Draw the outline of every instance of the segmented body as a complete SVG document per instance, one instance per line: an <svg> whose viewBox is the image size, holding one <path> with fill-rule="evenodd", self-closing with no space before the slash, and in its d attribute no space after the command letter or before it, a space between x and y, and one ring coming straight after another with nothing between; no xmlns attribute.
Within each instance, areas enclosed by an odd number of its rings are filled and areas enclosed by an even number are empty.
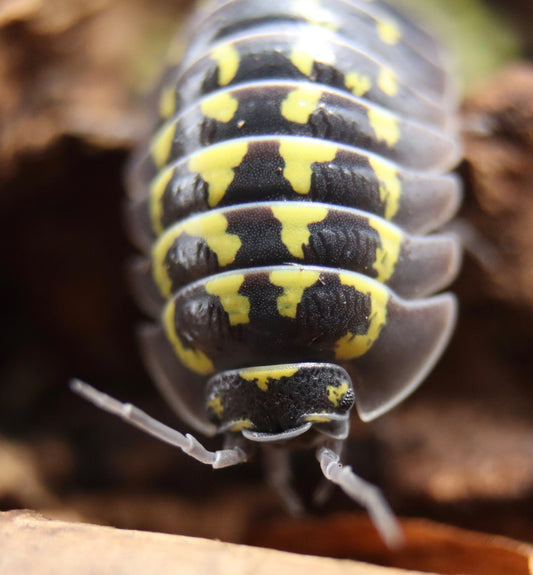
<svg viewBox="0 0 533 575"><path fill-rule="evenodd" d="M143 331L146 359L160 388L185 420L206 434L241 434L248 440L280 442L312 430L325 438L345 439L352 405L366 421L388 410L418 385L435 363L449 339L455 316L454 298L448 294L426 297L446 286L455 276L459 260L456 240L445 235L425 235L445 223L456 211L460 196L457 179L445 173L456 163L459 153L454 130L454 98L440 48L432 38L381 2L368 0L215 0L203 4L190 22L190 41L179 62L168 69L161 87L158 126L151 141L139 155L130 173L130 216L134 239L146 255L134 274L141 305L155 318L154 326Z"/></svg>

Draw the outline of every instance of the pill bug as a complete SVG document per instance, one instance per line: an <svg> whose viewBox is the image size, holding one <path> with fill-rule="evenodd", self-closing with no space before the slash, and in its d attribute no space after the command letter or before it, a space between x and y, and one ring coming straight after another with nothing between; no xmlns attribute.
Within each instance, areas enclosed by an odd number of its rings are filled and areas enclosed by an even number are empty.
<svg viewBox="0 0 533 575"><path fill-rule="evenodd" d="M460 197L458 179L447 173L458 160L453 87L441 47L431 36L383 2L371 0L214 0L202 3L190 19L187 47L178 63L169 65L161 84L155 135L137 156L130 171L128 216L133 239L144 255L133 269L134 286L141 306L156 321L141 332L145 360L158 387L183 420L204 435L223 434L225 448L210 453L193 437L167 427L129 404L123 404L77 380L72 387L82 396L215 468L245 462L259 443L271 463L270 477L291 509L299 510L299 501L287 483L287 446L314 446L324 476L366 507L386 541L392 544L400 537L394 517L379 492L339 463L343 443L348 435L350 411L355 406L362 421L372 420L398 404L430 371L449 340L457 311L452 294L433 295L452 281L459 266L459 247L453 236L431 233L454 216Z"/></svg>

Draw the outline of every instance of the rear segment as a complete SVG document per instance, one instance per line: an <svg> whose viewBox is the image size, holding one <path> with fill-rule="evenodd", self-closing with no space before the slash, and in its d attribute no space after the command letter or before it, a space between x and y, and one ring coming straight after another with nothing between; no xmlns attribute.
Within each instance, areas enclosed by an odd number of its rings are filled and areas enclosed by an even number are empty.
<svg viewBox="0 0 533 575"><path fill-rule="evenodd" d="M344 366L353 376L357 407L363 419L371 419L394 406L418 384L433 366L448 341L455 318L454 297L447 295L407 302L376 281L357 273L307 266L291 267L275 267L240 270L211 276L182 289L168 302L163 313L164 328L177 356L194 373L207 376L226 370L265 364L308 362L335 362ZM262 399L269 405L268 397Z"/></svg>

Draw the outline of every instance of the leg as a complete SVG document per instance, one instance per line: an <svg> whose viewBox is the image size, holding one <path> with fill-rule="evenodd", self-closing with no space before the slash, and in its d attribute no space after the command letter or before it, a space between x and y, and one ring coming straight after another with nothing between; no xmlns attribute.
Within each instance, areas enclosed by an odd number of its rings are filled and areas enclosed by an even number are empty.
<svg viewBox="0 0 533 575"><path fill-rule="evenodd" d="M356 475L349 466L343 466L339 462L339 455L329 448L322 447L317 450L317 456L323 473L325 477L342 488L346 494L366 508L373 522L386 544L392 548L400 546L403 539L401 530L390 508L378 488L368 483Z"/></svg>
<svg viewBox="0 0 533 575"><path fill-rule="evenodd" d="M462 248L466 252L476 260L484 270L490 273L495 271L498 267L502 265L502 255L497 246L493 243L479 231L469 222L462 218L456 217L450 222L444 225L439 231L455 236L460 243Z"/></svg>
<svg viewBox="0 0 533 575"><path fill-rule="evenodd" d="M264 445L264 450L267 480L278 493L291 514L296 516L304 514L304 506L290 484L291 475L290 470L290 453L287 449Z"/></svg>
<svg viewBox="0 0 533 575"><path fill-rule="evenodd" d="M331 496L333 488L333 483L329 480L322 478L315 490L313 496L313 503L317 506L323 506Z"/></svg>
<svg viewBox="0 0 533 575"><path fill-rule="evenodd" d="M313 503L318 506L323 506L331 496L334 486L334 484L325 474L317 486L313 495ZM336 440L328 443L330 450L336 454L339 461L344 451L344 440ZM317 452L317 458L318 456L318 450Z"/></svg>
<svg viewBox="0 0 533 575"><path fill-rule="evenodd" d="M184 435L156 420L133 405L119 401L78 380L73 380L70 385L71 389L80 396L102 409L120 417L130 424L163 441L179 448L195 459L216 469L230 466L247 461L248 456L238 445L231 449L220 450L213 452L207 450L190 434Z"/></svg>

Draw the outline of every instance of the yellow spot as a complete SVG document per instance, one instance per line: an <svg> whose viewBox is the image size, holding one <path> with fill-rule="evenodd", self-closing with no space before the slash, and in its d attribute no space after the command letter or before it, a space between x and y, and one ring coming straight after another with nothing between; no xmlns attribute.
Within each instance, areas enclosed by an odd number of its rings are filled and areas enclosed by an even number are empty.
<svg viewBox="0 0 533 575"><path fill-rule="evenodd" d="M206 148L192 155L188 165L190 171L199 173L204 181L208 184L208 203L210 207L214 207L219 204L233 180L235 175L234 168L240 165L248 150L248 145L246 141L232 140Z"/></svg>
<svg viewBox="0 0 533 575"><path fill-rule="evenodd" d="M381 40L385 43L391 45L397 44L401 36L400 30L394 21L379 21L377 26L378 34Z"/></svg>
<svg viewBox="0 0 533 575"><path fill-rule="evenodd" d="M386 68L381 68L378 78L378 85L381 90L388 96L393 97L397 95L398 91L398 80L396 75L390 70Z"/></svg>
<svg viewBox="0 0 533 575"><path fill-rule="evenodd" d="M314 87L304 87L296 89L290 92L286 99L282 102L281 113L288 121L304 124L308 122L309 118L318 108L319 101L322 94L322 89Z"/></svg>
<svg viewBox="0 0 533 575"><path fill-rule="evenodd" d="M279 380L285 377L292 377L298 370L298 368L286 367L273 367L269 368L251 368L243 370L239 373L240 377L246 380L246 381L255 382L259 389L263 391L268 391L268 380Z"/></svg>
<svg viewBox="0 0 533 575"><path fill-rule="evenodd" d="M252 429L254 426L251 420L249 419L239 419L241 420L237 420L228 428L232 431L237 432L242 430L243 429Z"/></svg>
<svg viewBox="0 0 533 575"><path fill-rule="evenodd" d="M222 268L234 262L237 253L243 244L238 236L239 235L226 233L228 226L228 221L222 213L212 212L201 216L183 224L183 228L186 233L191 236L197 236L203 238L209 247L217 255L218 263Z"/></svg>
<svg viewBox="0 0 533 575"><path fill-rule="evenodd" d="M308 227L310 224L323 221L328 216L328 209L315 206L312 204L303 204L300 201L296 206L289 203L285 205L274 206L271 208L274 216L282 225L281 234L281 240L291 254L296 257L302 259L304 259L303 246L307 245L311 233Z"/></svg>
<svg viewBox="0 0 533 575"><path fill-rule="evenodd" d="M277 302L278 313L282 316L296 319L297 307L302 298L304 290L317 282L320 276L319 272L310 271L301 269L288 269L270 272L269 279L271 283L284 289L284 293L278 297Z"/></svg>
<svg viewBox="0 0 533 575"><path fill-rule="evenodd" d="M292 51L290 59L293 64L297 68L306 76L310 76L312 72L315 60L312 54L308 51L306 47L297 45Z"/></svg>
<svg viewBox="0 0 533 575"><path fill-rule="evenodd" d="M344 395L348 392L349 388L348 382L347 384L346 382L338 386L327 386L328 400L336 407L338 407L339 403L342 399Z"/></svg>
<svg viewBox="0 0 533 575"><path fill-rule="evenodd" d="M331 65L335 65L335 54L327 41L323 38L318 38L314 29L309 34L302 34L301 39L295 46L291 53L290 59L293 65L303 74L309 77L312 73L315 62L319 62Z"/></svg>
<svg viewBox="0 0 533 575"><path fill-rule="evenodd" d="M375 108L368 108L368 116L370 124L378 140L383 141L390 147L392 147L400 140L400 130L398 120L391 114L385 111Z"/></svg>
<svg viewBox="0 0 533 575"><path fill-rule="evenodd" d="M380 218L369 217L369 224L378 234L382 245L376 249L376 258L373 267L377 274L377 281L384 283L393 275L400 253L402 241L402 235L399 229L390 225Z"/></svg>
<svg viewBox="0 0 533 575"><path fill-rule="evenodd" d="M230 92L224 92L205 98L201 103L201 111L204 116L226 123L232 120L238 108L238 100L232 97Z"/></svg>
<svg viewBox="0 0 533 575"><path fill-rule="evenodd" d="M331 18L331 13L328 9L326 11L319 0L293 0L291 3L291 8L294 13L301 14L306 21L316 24L331 30L335 30L337 28Z"/></svg>
<svg viewBox="0 0 533 575"><path fill-rule="evenodd" d="M176 227L172 227L165 233L161 237L154 246L152 253L152 271L153 277L161 295L166 299L170 298L172 287L172 283L166 266L164 260L175 239L181 234L181 229L179 234L175 233Z"/></svg>
<svg viewBox="0 0 533 575"><path fill-rule="evenodd" d="M286 164L283 170L283 175L290 183L294 191L299 194L308 194L311 188L312 166L313 163L327 162L333 161L336 155L338 147L333 144L325 141L299 138L282 138L280 141L280 154Z"/></svg>
<svg viewBox="0 0 533 575"><path fill-rule="evenodd" d="M376 157L372 157L368 159L374 171L379 182L379 187L380 199L385 205L384 218L391 221L399 209L401 194L401 183L396 170L388 163Z"/></svg>
<svg viewBox="0 0 533 575"><path fill-rule="evenodd" d="M348 89L357 97L361 97L365 95L372 87L372 83L370 77L355 72L345 75L345 84Z"/></svg>
<svg viewBox="0 0 533 575"><path fill-rule="evenodd" d="M259 389L263 391L268 391L268 386L267 382L269 378L270 379L268 375L264 374L256 376L252 374L248 374L241 372L240 376L247 381L255 381Z"/></svg>
<svg viewBox="0 0 533 575"><path fill-rule="evenodd" d="M219 298L222 306L229 317L230 325L235 326L235 325L249 323L250 302L247 297L240 295L238 291L244 281L244 274L228 274L223 276L214 278L206 282L205 288L208 293Z"/></svg>
<svg viewBox="0 0 533 575"><path fill-rule="evenodd" d="M352 286L358 291L367 294L370 298L371 308L368 320L369 326L366 334L354 334L349 332L335 343L335 355L338 360L350 360L364 355L372 346L377 339L382 329L386 322L388 297L387 291L382 285L375 281L355 274L340 273L340 280L343 285Z"/></svg>
<svg viewBox="0 0 533 575"><path fill-rule="evenodd" d="M235 47L230 44L223 44L212 51L210 55L212 59L216 61L218 66L218 82L220 86L224 86L230 83L237 73L240 63L240 56Z"/></svg>
<svg viewBox="0 0 533 575"><path fill-rule="evenodd" d="M331 418L325 415L313 414L315 415L307 415L304 419L308 422L323 423L330 422Z"/></svg>
<svg viewBox="0 0 533 575"><path fill-rule="evenodd" d="M210 407L214 412L219 419L221 419L223 415L224 409L221 398L220 396L216 396L212 398L212 399L208 401L208 407Z"/></svg>
<svg viewBox="0 0 533 575"><path fill-rule="evenodd" d="M154 279L162 295L166 298L170 297L172 284L164 261L175 240L185 233L192 237L202 238L208 246L216 255L220 266L224 267L234 262L236 255L242 244L240 238L235 234L226 233L228 222L223 213L209 212L184 221L173 226L164 233L153 248L152 253Z"/></svg>
<svg viewBox="0 0 533 575"><path fill-rule="evenodd" d="M200 350L196 350L192 348L185 348L176 331L175 318L175 303L172 299L164 309L163 316L163 324L168 338L182 364L192 371L201 375L208 375L214 373L214 367L212 361Z"/></svg>
<svg viewBox="0 0 533 575"><path fill-rule="evenodd" d="M174 169L170 167L160 173L155 177L150 186L150 212L153 232L158 236L163 232L163 226L162 222L163 210L162 199L164 192L174 173Z"/></svg>
<svg viewBox="0 0 533 575"><path fill-rule="evenodd" d="M157 168L160 169L167 163L171 150L175 134L175 122L169 122L161 127L154 137L151 147L151 155Z"/></svg>
<svg viewBox="0 0 533 575"><path fill-rule="evenodd" d="M174 85L163 88L160 95L159 106L159 113L161 118L167 119L174 115L175 111L176 96L175 93L175 88Z"/></svg>

